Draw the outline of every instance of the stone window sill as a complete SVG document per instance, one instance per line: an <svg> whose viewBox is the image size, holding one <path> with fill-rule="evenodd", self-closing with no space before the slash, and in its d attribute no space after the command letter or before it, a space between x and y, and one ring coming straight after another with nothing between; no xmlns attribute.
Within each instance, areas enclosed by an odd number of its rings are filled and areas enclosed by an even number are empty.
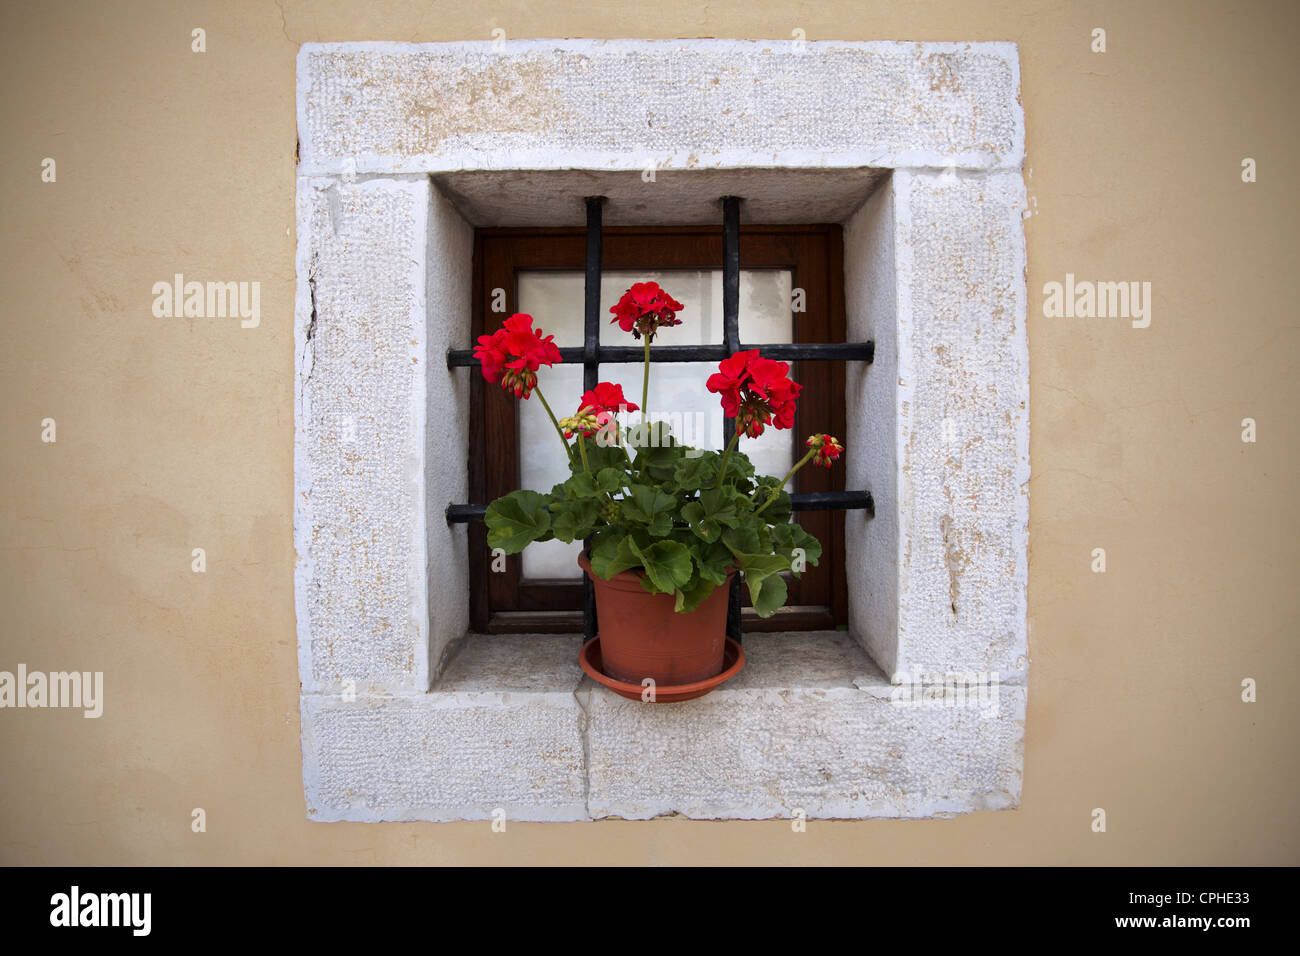
<svg viewBox="0 0 1300 956"><path fill-rule="evenodd" d="M845 631L746 634L747 665L737 677L702 699L676 704L649 704L624 699L588 679L576 664L580 635L473 635L464 642L431 692L347 700L335 694L304 697L305 735L370 741L365 753L330 746L313 749L339 758L310 768L309 815L315 820L426 820L489 819L500 809L508 820L642 819L675 814L698 819L789 819L801 811L810 818L921 817L1018 805L1024 687L1000 685L995 712L974 707L899 704L894 688Z"/></svg>

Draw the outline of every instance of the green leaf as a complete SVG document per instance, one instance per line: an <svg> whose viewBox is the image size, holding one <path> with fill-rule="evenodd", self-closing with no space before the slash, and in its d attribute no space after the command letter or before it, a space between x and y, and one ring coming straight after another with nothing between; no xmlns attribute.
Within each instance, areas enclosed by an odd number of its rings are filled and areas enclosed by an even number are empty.
<svg viewBox="0 0 1300 956"><path fill-rule="evenodd" d="M727 529L723 534L723 543L736 555L770 554L772 550L770 535L761 519L756 521L752 519L734 528Z"/></svg>
<svg viewBox="0 0 1300 956"><path fill-rule="evenodd" d="M778 493L777 497L762 513L760 517L769 524L783 524L789 521L792 513L790 494L782 489ZM758 480L759 490L755 500L755 509L763 506L772 490L780 488L780 479L768 476L764 476Z"/></svg>
<svg viewBox="0 0 1300 956"><path fill-rule="evenodd" d="M547 496L528 490L517 490L497 499L488 506L485 516L485 522L488 528L487 542L490 548L500 548L507 554L516 554L529 543L551 539L551 517L546 508L550 500Z"/></svg>
<svg viewBox="0 0 1300 956"><path fill-rule="evenodd" d="M714 583L697 575L693 575L688 582L677 590L675 600L675 611L684 613L688 613L696 609L717 587Z"/></svg>
<svg viewBox="0 0 1300 956"><path fill-rule="evenodd" d="M770 554L736 554L737 560L743 571L753 606L760 617L768 617L784 604L787 594L787 586L779 574L790 569L789 561L785 556Z"/></svg>
<svg viewBox="0 0 1300 956"><path fill-rule="evenodd" d="M694 501L685 505L682 509L681 516L688 524L691 531L703 541L712 543L721 537L722 530L718 522L707 515L706 510L700 502Z"/></svg>
<svg viewBox="0 0 1300 956"><path fill-rule="evenodd" d="M746 572L746 581L755 612L762 618L771 617L787 600L787 586L785 580L778 575L773 575L755 580Z"/></svg>
<svg viewBox="0 0 1300 956"><path fill-rule="evenodd" d="M634 540L629 536L625 536L616 540L612 555L607 551L598 567L594 556L592 560L593 570L603 578L607 580L619 573L642 566L644 562L644 556L638 549Z"/></svg>
<svg viewBox="0 0 1300 956"><path fill-rule="evenodd" d="M630 488L630 496L621 500L622 513L631 522L647 525L647 530L653 537L663 537L671 531L673 513L677 503L677 499L657 488L640 484L632 484Z"/></svg>
<svg viewBox="0 0 1300 956"><path fill-rule="evenodd" d="M815 536L807 532L799 524L791 523L789 524L778 524L771 528L771 533L774 549L794 562L794 549L803 548L805 563L816 566L822 553L822 545Z"/></svg>
<svg viewBox="0 0 1300 956"><path fill-rule="evenodd" d="M677 445L669 438L669 444L649 445L638 448L634 460L637 471L657 482L666 482L672 480L677 465L684 455L684 446Z"/></svg>
<svg viewBox="0 0 1300 956"><path fill-rule="evenodd" d="M716 484L719 457L715 452L707 451L694 458L687 453L674 465L673 481L681 491L696 491Z"/></svg>
<svg viewBox="0 0 1300 956"><path fill-rule="evenodd" d="M621 490L628 478L624 466L605 467L596 472L596 485L599 490L607 494L611 494Z"/></svg>
<svg viewBox="0 0 1300 956"><path fill-rule="evenodd" d="M574 474L564 482L557 487L563 490L563 495L568 498L594 498L600 493L595 481L589 474L580 471Z"/></svg>
<svg viewBox="0 0 1300 956"><path fill-rule="evenodd" d="M762 580L770 576L790 570L789 560L784 556L769 554L762 555L750 554L741 554L736 556L739 565L745 573L746 580L751 581Z"/></svg>
<svg viewBox="0 0 1300 956"><path fill-rule="evenodd" d="M671 594L689 581L693 572L693 564L690 552L684 545L673 541L657 541L643 548L630 538L626 538L630 549L641 558L641 564L645 569L648 580L642 582L644 588L648 583L654 587L646 587L647 592Z"/></svg>
<svg viewBox="0 0 1300 956"><path fill-rule="evenodd" d="M595 498L580 498L571 500L555 502L551 506L551 521L554 537L567 543L586 538L592 531L601 514L601 502Z"/></svg>
<svg viewBox="0 0 1300 956"><path fill-rule="evenodd" d="M599 476L600 472L608 468L612 468L621 474L626 470L627 462L624 451L618 445L602 446L592 439L586 439L585 444L587 455L587 466L593 475ZM575 447L570 465L571 470L575 473L586 473L579 450Z"/></svg>
<svg viewBox="0 0 1300 956"><path fill-rule="evenodd" d="M727 483L737 482L743 484L753 477L755 473L755 467L746 454L734 448L732 454L728 460L726 478Z"/></svg>
<svg viewBox="0 0 1300 956"><path fill-rule="evenodd" d="M726 581L728 570L735 565L735 560L730 550L724 545L720 543L696 547L693 551L693 555L700 577L715 585L723 585Z"/></svg>
<svg viewBox="0 0 1300 956"><path fill-rule="evenodd" d="M593 532L589 553L589 559L594 573L606 581L618 572L610 570L618 558L625 533L614 528L606 527Z"/></svg>
<svg viewBox="0 0 1300 956"><path fill-rule="evenodd" d="M653 421L645 423L639 422L629 426L625 431L624 438L628 446L643 450L659 447L679 446L672 434L671 424L667 421Z"/></svg>
<svg viewBox="0 0 1300 956"><path fill-rule="evenodd" d="M592 476L583 471L578 471L562 483L553 487L552 496L572 499L579 498L603 498L620 490L626 478L625 470L618 468L603 468Z"/></svg>
<svg viewBox="0 0 1300 956"><path fill-rule="evenodd" d="M737 506L745 499L733 486L727 485L720 488L709 489L701 493L699 500L709 518L721 525L736 527L743 521Z"/></svg>

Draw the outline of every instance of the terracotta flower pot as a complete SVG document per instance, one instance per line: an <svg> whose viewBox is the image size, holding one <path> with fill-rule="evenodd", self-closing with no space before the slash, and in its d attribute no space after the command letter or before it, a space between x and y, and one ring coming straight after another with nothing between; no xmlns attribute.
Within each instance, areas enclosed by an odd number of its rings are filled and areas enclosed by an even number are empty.
<svg viewBox="0 0 1300 956"><path fill-rule="evenodd" d="M663 687L693 683L716 676L723 671L729 588L734 572L690 613L676 613L673 595L646 593L636 572L623 572L606 581L593 573L585 551L577 561L593 583L597 612L602 671L615 679L638 685L647 676Z"/></svg>

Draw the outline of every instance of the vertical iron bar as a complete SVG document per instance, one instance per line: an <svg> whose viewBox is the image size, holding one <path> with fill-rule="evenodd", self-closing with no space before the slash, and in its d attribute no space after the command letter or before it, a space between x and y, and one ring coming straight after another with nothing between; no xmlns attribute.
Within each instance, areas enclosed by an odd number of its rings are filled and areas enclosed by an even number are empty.
<svg viewBox="0 0 1300 956"><path fill-rule="evenodd" d="M740 350L738 327L739 291L739 197L728 196L722 198L724 216L723 231L723 344L729 356ZM729 441L736 425L733 418L726 418L724 428L724 441Z"/></svg>
<svg viewBox="0 0 1300 956"><path fill-rule="evenodd" d="M739 260L739 220L740 198L726 195L723 199L723 292L724 344L729 355L740 350L738 327L740 265ZM741 607L740 574L732 579L728 598L727 635L739 643L741 639ZM735 430L735 419L727 418L724 427L724 439L729 442Z"/></svg>
<svg viewBox="0 0 1300 956"><path fill-rule="evenodd" d="M585 266L584 371L584 391L595 387L598 381L598 367L597 352L599 345L600 319L600 294L602 263L603 207L604 197L586 197L587 220Z"/></svg>
<svg viewBox="0 0 1300 956"><path fill-rule="evenodd" d="M597 355L600 327L600 294L602 263L603 217L603 197L586 197L587 228L586 236L584 306L584 334L583 375L584 391L593 389L597 385L599 375ZM599 629L592 580L584 573L583 602L584 637L587 641L596 636ZM590 547L590 538L584 541L584 547Z"/></svg>
<svg viewBox="0 0 1300 956"><path fill-rule="evenodd" d="M724 342L729 354L740 350L738 329L739 289L740 266L739 261L739 218L740 198L732 196L723 197L724 220L723 231L723 286Z"/></svg>
<svg viewBox="0 0 1300 956"><path fill-rule="evenodd" d="M732 196L722 197L724 218L723 229L723 344L729 356L740 350L738 327L739 295L739 198ZM724 441L729 441L736 425L733 418L726 418L724 428Z"/></svg>

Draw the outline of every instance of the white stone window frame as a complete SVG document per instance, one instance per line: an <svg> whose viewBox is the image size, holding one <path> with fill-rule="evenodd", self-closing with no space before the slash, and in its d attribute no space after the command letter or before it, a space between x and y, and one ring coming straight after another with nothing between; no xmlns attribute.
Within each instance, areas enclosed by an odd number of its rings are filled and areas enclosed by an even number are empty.
<svg viewBox="0 0 1300 956"><path fill-rule="evenodd" d="M309 819L328 821L647 818L670 813L708 819L924 817L1020 805L1027 662L1028 375L1024 233L1024 127L1015 44L688 40L542 40L496 43L306 43L298 53L297 292L295 307L295 547L304 785ZM714 216L689 196L746 195L748 215L777 222L828 197L865 197L858 208L843 207L848 339L876 341L874 365L849 367L846 487L873 491L876 516L846 515L851 622L848 632L746 636L747 669L713 694L691 703L651 706L621 699L586 679L576 666L574 637L467 635L466 529L443 521L446 504L466 501L468 369L448 370L445 351L469 346L472 225L464 217L503 209L544 221L580 223L582 195L626 196L631 217L649 165L689 216ZM996 676L997 706L904 705L895 698L920 671Z"/></svg>

